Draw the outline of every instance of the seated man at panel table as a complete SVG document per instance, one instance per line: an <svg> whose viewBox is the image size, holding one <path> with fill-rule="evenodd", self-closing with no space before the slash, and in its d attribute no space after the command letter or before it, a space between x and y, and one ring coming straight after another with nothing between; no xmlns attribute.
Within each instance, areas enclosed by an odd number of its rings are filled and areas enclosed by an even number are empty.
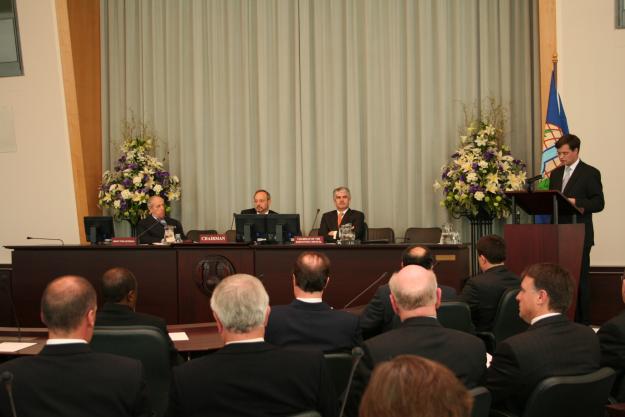
<svg viewBox="0 0 625 417"><path fill-rule="evenodd" d="M269 192L263 189L259 189L254 193L254 197L253 199L254 203L254 207L249 209L242 210L240 214L277 214L276 212L270 209L271 201L271 197Z"/></svg>
<svg viewBox="0 0 625 417"><path fill-rule="evenodd" d="M50 282L43 293L41 304L41 318L48 328L49 338L40 355L19 358L0 365L0 375L8 371L13 377L12 386L16 415L21 417L60 416L151 416L141 362L133 359L91 351L89 344L93 334L97 304L95 290L85 278L74 276L64 276ZM9 401L6 389L0 389L0 416L10 416Z"/></svg>
<svg viewBox="0 0 625 417"><path fill-rule="evenodd" d="M101 282L102 295L104 303L101 310L97 312L95 326L131 326L135 325L150 326L157 328L169 342L170 348L170 357L172 365L180 363L181 359L168 333L165 320L159 317L142 313L135 312L138 295L138 283L133 273L128 269L120 267L110 269L103 274Z"/></svg>
<svg viewBox="0 0 625 417"><path fill-rule="evenodd" d="M506 247L504 239L496 235L486 235L479 239L476 246L479 267L483 273L470 278L466 283L458 300L468 304L471 311L471 317L477 331L491 331L493 326L500 299L506 290L519 287L520 283L519 277L504 266L504 262L506 258Z"/></svg>
<svg viewBox="0 0 625 417"><path fill-rule="evenodd" d="M625 402L625 388L622 387L625 376L625 310L619 314L603 324L597 333L599 339L601 351L601 366L606 366L612 368L619 374L613 388L612 395L616 398L618 402ZM625 303L625 274L621 278L622 283L621 288L621 298Z"/></svg>
<svg viewBox="0 0 625 417"><path fill-rule="evenodd" d="M319 229L319 236L323 236L326 241L330 242L334 242L338 239L338 235L339 226L344 225L349 223L353 226L355 234L355 240L365 240L365 218L364 213L354 210L349 207L351 200L351 193L349 189L343 185L333 190L333 198L336 209L325 213L322 216Z"/></svg>
<svg viewBox="0 0 625 417"><path fill-rule="evenodd" d="M481 384L486 368L486 351L484 343L476 336L460 331L443 327L436 318L436 310L440 304L441 290L437 288L436 276L433 271L413 264L405 267L391 277L389 283L393 308L400 318L402 323L399 327L368 340L364 344L364 356L359 364L347 402L349 416L358 416L358 407L362 394L368 383L372 371L376 365L402 354L418 355L438 362L449 368L468 389Z"/></svg>
<svg viewBox="0 0 625 417"><path fill-rule="evenodd" d="M397 327L402 323L393 310L390 299L390 289L388 284L380 286L362 314L360 318L360 325L364 338L367 339ZM434 258L430 250L423 246L415 245L405 249L402 255L401 268L410 265L416 265L421 266L426 269L433 269L435 264ZM454 288L443 285L437 285L441 290L441 301L450 301L456 298L456 292Z"/></svg>
<svg viewBox="0 0 625 417"><path fill-rule="evenodd" d="M553 376L582 375L596 371L600 365L600 351L598 338L590 327L571 322L565 315L571 302L574 291L574 284L569 272L558 265L549 263L541 263L530 266L522 275L521 289L517 297L519 304L520 317L531 325L526 331L508 338L498 344L488 371L486 386L491 393L494 408L507 410L522 415L526 402L536 386L544 379Z"/></svg>
<svg viewBox="0 0 625 417"><path fill-rule="evenodd" d="M162 197L158 196L153 196L147 201L148 209L150 214L144 219L137 224L137 235L139 243L148 244L158 243L163 240L165 233L165 226L174 226L174 234L180 235L181 239L185 239L183 228L179 221L166 215L166 210L165 203Z"/></svg>
<svg viewBox="0 0 625 417"><path fill-rule="evenodd" d="M298 350L274 346L264 341L265 327L270 313L269 298L260 280L250 275L238 274L226 278L217 285L210 302L217 328L226 346L212 354L196 359L174 368L170 408L170 415L179 417L204 415L249 417L284 416L314 410L325 416L333 417L337 415L337 399L321 352L316 350Z"/></svg>
<svg viewBox="0 0 625 417"><path fill-rule="evenodd" d="M329 305L322 301L323 292L330 281L330 262L325 254L313 252L303 252L298 257L294 265L292 277L293 292L296 299L289 305L276 306L272 307L266 332L266 342L282 346L298 346L315 347L325 352L342 351L349 351L362 342L358 316L344 311L333 310Z"/></svg>

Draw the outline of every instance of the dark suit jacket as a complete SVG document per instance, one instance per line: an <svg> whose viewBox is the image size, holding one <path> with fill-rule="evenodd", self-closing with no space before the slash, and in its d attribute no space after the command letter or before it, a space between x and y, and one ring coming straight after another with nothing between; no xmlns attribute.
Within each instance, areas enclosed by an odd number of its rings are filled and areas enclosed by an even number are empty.
<svg viewBox="0 0 625 417"><path fill-rule="evenodd" d="M394 312L390 300L390 289L388 284L380 286L367 306L360 316L360 326L364 340L399 327L401 322L398 316ZM456 292L454 288L443 285L439 285L442 291L441 301L451 301L456 299Z"/></svg>
<svg viewBox="0 0 625 417"><path fill-rule="evenodd" d="M601 180L601 174L597 169L587 164L580 160L565 188L562 193L567 197L576 199L576 205L581 208L584 208L584 214L580 216L579 220L585 224L585 235L584 244L586 248L594 245L594 231L592 219L592 213L603 211L604 205L604 199ZM563 165L551 172L550 181L550 189L560 191L561 189L565 166ZM568 216L559 216L559 223L571 223L572 219Z"/></svg>
<svg viewBox="0 0 625 417"><path fill-rule="evenodd" d="M244 417L285 416L308 410L316 410L323 416L333 417L337 415L337 402L321 351L297 350L278 347L264 342L229 344L215 353L193 360L175 368L172 389L170 416L181 416Z"/></svg>
<svg viewBox="0 0 625 417"><path fill-rule="evenodd" d="M461 294L459 295L458 300L467 303L471 310L471 317L477 331L491 331L500 299L503 294L507 289L520 287L520 278L502 265L493 267L481 274L470 278L466 283Z"/></svg>
<svg viewBox="0 0 625 417"><path fill-rule="evenodd" d="M269 343L281 346L299 346L316 348L325 352L342 351L350 351L355 346L361 344L362 340L359 324L358 316L344 311L334 310L325 302L317 303L308 303L295 299L291 304L272 307L264 339Z"/></svg>
<svg viewBox="0 0 625 417"><path fill-rule="evenodd" d="M95 326L131 326L135 325L150 326L157 328L169 342L170 348L170 354L171 364L179 364L180 358L173 342L168 333L165 320L159 317L147 314L134 312L129 306L116 303L104 303L101 309L97 310Z"/></svg>
<svg viewBox="0 0 625 417"><path fill-rule="evenodd" d="M14 375L12 387L18 417L83 416L147 416L151 415L147 397L142 365L138 360L107 354L92 352L88 344L46 345L39 355L19 358L0 365L0 372L9 371ZM0 415L10 417L9 404L4 386L0 391Z"/></svg>
<svg viewBox="0 0 625 417"><path fill-rule="evenodd" d="M414 317L404 321L399 328L384 333L365 342L364 347L365 354L359 365L348 401L348 416L357 416L359 403L372 371L377 364L403 354L409 354L418 355L438 362L446 366L469 388L475 387L481 383L486 367L486 352L484 343L478 338L470 334L452 329L445 328L433 317Z"/></svg>
<svg viewBox="0 0 625 417"><path fill-rule="evenodd" d="M613 396L620 402L625 402L625 390L622 382L625 377L625 310L602 325L597 334L599 338L601 353L601 366L607 366L613 368L617 373L617 380L612 391Z"/></svg>
<svg viewBox="0 0 625 417"><path fill-rule="evenodd" d="M137 225L137 236L139 240L139 243L150 244L159 242L163 239L165 230L163 225L158 222L153 216L149 215L146 218L141 220ZM166 216L164 220L166 221L167 225L174 226L174 234L180 234L182 239L185 239L185 237L181 223L177 220Z"/></svg>
<svg viewBox="0 0 625 417"><path fill-rule="evenodd" d="M538 383L548 377L587 374L600 368L600 351L598 338L590 327L571 322L565 315L558 315L539 320L526 331L511 337L498 344L490 367L487 372L487 387L491 393L494 408L506 409L521 415L527 400Z"/></svg>
<svg viewBox="0 0 625 417"><path fill-rule="evenodd" d="M251 208L249 209L245 209L240 212L240 214L257 214L257 213L255 208ZM269 209L268 214L278 214L278 213L272 210L270 210Z"/></svg>
<svg viewBox="0 0 625 417"><path fill-rule="evenodd" d="M341 224L351 223L354 227L356 239L361 241L365 239L365 216L362 212L349 208L345 213ZM321 220L319 230L319 235L324 237L325 241L335 241L328 236L328 232L338 230L338 215L336 209L323 214Z"/></svg>

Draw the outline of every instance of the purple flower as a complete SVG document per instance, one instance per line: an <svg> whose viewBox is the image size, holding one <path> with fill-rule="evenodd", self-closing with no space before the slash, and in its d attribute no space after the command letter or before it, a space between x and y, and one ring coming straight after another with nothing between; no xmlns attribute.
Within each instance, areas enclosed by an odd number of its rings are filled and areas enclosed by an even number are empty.
<svg viewBox="0 0 625 417"><path fill-rule="evenodd" d="M489 150L484 153L484 157L483 155L485 161L491 161L494 157L495 155Z"/></svg>
<svg viewBox="0 0 625 417"><path fill-rule="evenodd" d="M126 187L128 187L132 185L132 180L129 178L125 178L122 182L122 184Z"/></svg>
<svg viewBox="0 0 625 417"><path fill-rule="evenodd" d="M479 164L477 162L473 162L472 164L472 168L473 170L477 170L479 168Z"/></svg>
<svg viewBox="0 0 625 417"><path fill-rule="evenodd" d="M138 168L138 164L134 163L132 163L129 165L129 169L130 168L134 170Z"/></svg>

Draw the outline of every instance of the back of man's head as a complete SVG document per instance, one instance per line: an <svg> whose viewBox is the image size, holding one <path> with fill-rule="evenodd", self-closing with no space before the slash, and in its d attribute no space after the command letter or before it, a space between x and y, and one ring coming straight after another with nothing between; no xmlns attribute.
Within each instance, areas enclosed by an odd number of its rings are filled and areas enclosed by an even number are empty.
<svg viewBox="0 0 625 417"><path fill-rule="evenodd" d="M121 267L118 267L107 270L103 275L101 281L103 302L116 303L123 301L131 291L137 291L137 281L133 273L128 269Z"/></svg>
<svg viewBox="0 0 625 417"><path fill-rule="evenodd" d="M484 256L489 263L494 264L498 264L503 263L506 259L506 245L504 239L497 235L486 235L479 239L476 245L477 254Z"/></svg>
<svg viewBox="0 0 625 417"><path fill-rule="evenodd" d="M405 249L402 255L402 266L405 267L409 265L417 265L422 267L426 269L432 269L434 266L434 259L431 251L426 247L418 245L414 245L409 247Z"/></svg>
<svg viewBox="0 0 625 417"><path fill-rule="evenodd" d="M210 305L213 311L225 329L234 333L247 333L263 325L264 323L269 303L269 297L262 283L256 277L245 274L235 274L224 279L218 284L214 291L210 301Z"/></svg>
<svg viewBox="0 0 625 417"><path fill-rule="evenodd" d="M427 306L435 306L437 303L437 282L436 277L433 271L416 265L408 265L403 268L392 276L389 282L389 286L398 308L404 311L408 311Z"/></svg>
<svg viewBox="0 0 625 417"><path fill-rule="evenodd" d="M567 270L556 264L552 263L539 263L530 266L523 272L522 277L532 278L536 291L543 290L547 293L549 300L548 309L553 312L564 313L568 310L572 300L574 289L573 279Z"/></svg>
<svg viewBox="0 0 625 417"><path fill-rule="evenodd" d="M295 262L293 269L293 274L297 287L304 291L309 293L323 291L327 282L330 272L330 262L328 258L325 254L314 252L303 252L298 257Z"/></svg>
<svg viewBox="0 0 625 417"><path fill-rule="evenodd" d="M62 276L54 280L47 285L42 296L41 305L41 310L42 320L49 330L56 331L60 333L67 333L78 328L87 314L89 310L96 308L97 302L96 293L92 285L84 278L77 276Z"/></svg>

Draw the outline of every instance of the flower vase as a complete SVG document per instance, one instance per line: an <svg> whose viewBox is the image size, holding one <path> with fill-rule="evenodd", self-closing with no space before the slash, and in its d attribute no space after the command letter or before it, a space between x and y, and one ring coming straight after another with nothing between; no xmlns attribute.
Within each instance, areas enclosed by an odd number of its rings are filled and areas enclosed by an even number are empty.
<svg viewBox="0 0 625 417"><path fill-rule="evenodd" d="M476 245L478 240L483 236L492 234L493 216L484 209L485 208L480 207L477 214L469 214L466 216L470 222L471 259L471 271L472 275L476 275L480 273L479 267L477 250Z"/></svg>

